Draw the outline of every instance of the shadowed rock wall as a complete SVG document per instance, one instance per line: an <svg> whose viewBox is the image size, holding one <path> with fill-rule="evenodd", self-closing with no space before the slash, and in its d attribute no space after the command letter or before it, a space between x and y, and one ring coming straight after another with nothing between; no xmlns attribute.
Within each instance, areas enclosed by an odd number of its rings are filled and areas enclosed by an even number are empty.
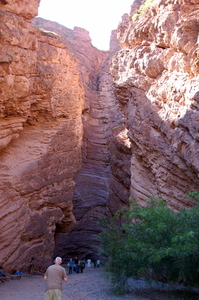
<svg viewBox="0 0 199 300"><path fill-rule="evenodd" d="M80 28L68 29L58 24L38 18L33 21L42 30L55 32L60 35L68 47L70 51L77 59L80 72L81 82L84 87L85 97L84 108L82 111L83 134L82 147L82 167L75 177L75 187L73 201L73 211L77 224L69 233L58 233L56 237L56 246L54 256L60 255L66 260L77 255L82 258L87 257L96 258L96 250L92 248L97 242L93 235L101 231L97 223L100 217L105 217L111 215L113 207L109 205L109 197L111 177L110 164L110 151L108 146L113 128L122 123L122 116L120 112L113 93L112 80L109 69L109 64L110 56L109 52L103 52L93 47L87 31ZM111 54L119 49L117 39L113 38L111 44Z"/></svg>
<svg viewBox="0 0 199 300"><path fill-rule="evenodd" d="M115 87L114 92L126 119L126 124L131 145L132 153L130 170L131 174L131 196L136 197L141 203L149 194L159 194L175 209L191 205L191 201L183 195L191 190L198 190L199 182L198 130L199 126L198 95L198 31L199 1L165 1L155 0L145 14L132 21L132 17L140 6L133 5L130 16L126 16L118 28L118 37L123 49L115 54L111 62L111 73L114 79ZM144 3L140 0L139 4Z"/></svg>

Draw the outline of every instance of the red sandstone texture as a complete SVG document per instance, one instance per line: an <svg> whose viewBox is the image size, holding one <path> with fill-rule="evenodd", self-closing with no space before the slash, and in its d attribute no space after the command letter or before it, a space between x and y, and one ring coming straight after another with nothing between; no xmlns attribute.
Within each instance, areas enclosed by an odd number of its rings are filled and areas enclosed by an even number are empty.
<svg viewBox="0 0 199 300"><path fill-rule="evenodd" d="M102 52L92 46L88 32L80 28L68 29L61 25L38 18L32 19L37 13L38 1L6 1L0 1L1 31L0 62L0 206L0 263L7 272L16 269L27 271L31 257L35 257L36 268L45 269L51 262L54 255L60 255L66 260L73 256L96 258L97 254L93 247L97 242L93 235L101 230L97 222L100 217L110 216L123 205L128 205L130 196L136 197L140 203L144 203L144 199L151 194L158 194L176 210L184 206L189 206L193 203L183 195L191 190L197 190L199 182L198 131L199 126L198 107L199 96L198 83L198 17L199 1L165 1L155 0L145 14L132 22L132 17L144 1L136 0L132 6L130 15L124 15L117 31L120 47L113 31L110 52Z"/></svg>
<svg viewBox="0 0 199 300"><path fill-rule="evenodd" d="M109 164L110 157L107 145L115 122L121 115L117 108L111 86L113 84L107 61L109 53L100 51L92 46L88 32L80 28L70 30L58 24L39 19L34 19L34 24L25 18L24 14L15 11L15 6L8 8L6 4L1 6L7 11L1 10L2 30L1 69L1 154L1 218L0 223L3 230L1 234L0 262L5 270L10 272L17 269L28 271L31 257L35 257L36 267L43 269L52 262L53 251L57 252L64 257L68 255L79 254L79 249L82 248L82 256L91 255L93 250L93 234L100 231L97 221L99 215L104 216L111 213L108 207L110 171ZM111 47L112 52L120 48L114 38ZM37 2L32 2L28 8L31 15L31 6ZM102 68L104 77L99 76ZM71 228L77 223L76 227L70 233Z"/></svg>
<svg viewBox="0 0 199 300"><path fill-rule="evenodd" d="M68 231L76 222L72 212L72 201L74 186L74 176L81 166L82 125L81 116L84 100L84 95L76 60L69 52L66 46L58 35L42 32L27 19L26 11L32 17L36 14L38 1L12 1L8 1L1 5L0 16L1 16L0 77L1 100L0 109L0 133L1 139L0 146L1 150L0 157L0 205L1 209L0 224L1 228L0 239L0 263L4 269L10 271L18 269L28 271L30 259L36 255L38 264L44 268L51 263L55 242L54 236L56 231ZM25 9L19 10L20 7Z"/></svg>
<svg viewBox="0 0 199 300"><path fill-rule="evenodd" d="M93 245L97 242L92 236L101 230L97 224L99 217L104 217L112 214L112 209L109 203L109 188L111 180L110 163L110 151L108 146L112 133L112 128L116 126L121 122L122 116L112 90L113 81L109 71L110 68L108 62L110 58L109 53L101 51L93 47L87 31L77 27L71 30L52 22L37 18L33 21L41 30L54 32L62 37L69 50L77 59L80 72L81 81L84 87L85 98L84 107L82 114L83 133L82 148L82 167L75 177L75 184L73 200L73 213L78 224L68 233L59 232L56 237L56 244L54 256L60 255L66 259L77 255L81 257L97 258L96 253L93 249ZM111 54L120 48L113 30L111 42Z"/></svg>
<svg viewBox="0 0 199 300"><path fill-rule="evenodd" d="M115 54L111 62L111 71L115 84L115 93L126 120L126 124L133 154L131 158L131 196L135 197L141 202L150 194L159 194L168 202L171 207L178 209L183 206L191 205L190 200L185 197L185 192L198 190L199 182L198 130L199 126L198 97L198 31L199 1L165 1L155 0L145 14L132 21L132 17L137 11L137 7L133 4L130 16L125 18L118 28L118 37L123 49Z"/></svg>
<svg viewBox="0 0 199 300"><path fill-rule="evenodd" d="M39 7L40 0L1 0L0 3L0 10L3 10L7 12L10 12L16 15L21 16L19 17L27 20L27 21L31 19L36 16L37 16L38 12L38 5Z"/></svg>

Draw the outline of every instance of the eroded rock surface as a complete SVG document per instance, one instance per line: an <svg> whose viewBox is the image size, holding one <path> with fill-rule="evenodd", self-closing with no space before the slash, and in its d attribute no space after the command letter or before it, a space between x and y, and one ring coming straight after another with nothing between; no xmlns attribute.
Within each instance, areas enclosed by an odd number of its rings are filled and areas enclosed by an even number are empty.
<svg viewBox="0 0 199 300"><path fill-rule="evenodd" d="M37 16L38 12L38 8L40 1L41 0L30 0L32 1L26 0L1 0L0 3L0 9L5 11L10 12L21 17L22 18L27 20L27 21L31 19L36 16Z"/></svg>
<svg viewBox="0 0 199 300"><path fill-rule="evenodd" d="M111 180L110 161L110 151L108 146L112 133L112 129L122 122L122 116L112 90L113 81L109 69L109 63L110 57L109 52L103 52L93 47L87 31L80 28L68 29L56 23L37 18L33 22L44 31L52 31L60 35L73 55L77 58L82 83L84 87L85 97L84 107L82 114L83 131L84 133L82 143L82 167L75 177L75 185L73 201L73 211L77 224L69 233L59 233L56 238L55 256L60 255L66 259L77 255L81 258L87 257L96 258L96 250L93 249L93 245L97 243L93 236L101 230L97 224L99 217L105 217L112 214L112 208L109 202L109 196L110 192L109 188ZM111 43L111 54L120 48L117 40L113 31Z"/></svg>
<svg viewBox="0 0 199 300"><path fill-rule="evenodd" d="M57 231L69 231L76 222L72 210L72 201L74 186L74 176L81 167L82 124L81 117L84 100L84 95L76 60L69 52L66 46L58 35L42 32L25 17L33 17L37 12L38 1L5 1L1 6L0 15L1 19L0 74L1 103L0 112L1 116L0 121L0 176L1 180L0 187L0 205L1 209L0 224L1 228L0 239L0 263L5 271L20 270L28 271L31 257L35 257L35 262L41 270L51 263L55 242L54 236Z"/></svg>
<svg viewBox="0 0 199 300"><path fill-rule="evenodd" d="M165 1L155 0L145 14L132 21L132 17L137 11L138 7L133 4L131 14L122 21L118 28L118 35L123 49L116 54L111 62L111 71L115 84L115 94L120 104L121 110L126 118L126 124L133 154L131 158L131 196L135 197L141 202L150 194L160 194L173 208L178 209L183 206L188 206L192 203L184 195L191 190L198 190L199 182L199 160L198 151L199 147L198 132L199 124L198 97L198 33L199 29L197 20L199 15L199 1ZM144 3L140 0L139 4Z"/></svg>

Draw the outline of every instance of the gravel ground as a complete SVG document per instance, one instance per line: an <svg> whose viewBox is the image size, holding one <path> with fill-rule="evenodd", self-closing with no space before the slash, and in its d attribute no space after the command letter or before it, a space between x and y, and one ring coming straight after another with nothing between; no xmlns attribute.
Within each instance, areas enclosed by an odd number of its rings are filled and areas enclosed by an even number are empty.
<svg viewBox="0 0 199 300"><path fill-rule="evenodd" d="M74 273L70 275L68 282L63 282L63 300L161 300L199 300L198 295L192 295L183 293L179 294L174 294L162 292L147 291L143 292L141 291L134 293L122 296L115 296L110 293L110 287L104 278L102 269L86 268L83 273L78 274ZM12 280L4 283L0 285L0 299L5 300L43 300L45 291L45 281L43 280L43 276L37 275L26 275L22 276L20 280Z"/></svg>
<svg viewBox="0 0 199 300"><path fill-rule="evenodd" d="M117 297L113 295L110 295L108 283L104 280L102 268L98 269L90 268L91 269L86 268L83 273L78 274L74 273L68 276L69 279L68 282L63 282L63 300L102 300L132 300L130 299L138 300L134 297L128 296ZM43 280L43 276L37 275L26 275L17 280L11 280L0 285L0 299L5 300L41 300L44 298L45 288L45 281Z"/></svg>

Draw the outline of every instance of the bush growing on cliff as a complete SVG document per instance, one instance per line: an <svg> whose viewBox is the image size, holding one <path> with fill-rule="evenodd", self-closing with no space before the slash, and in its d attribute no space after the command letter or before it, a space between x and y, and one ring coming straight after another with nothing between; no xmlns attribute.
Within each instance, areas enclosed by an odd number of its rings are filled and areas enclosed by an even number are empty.
<svg viewBox="0 0 199 300"><path fill-rule="evenodd" d="M102 221L105 230L99 234L102 250L101 254L107 257L107 262L106 269L110 275L113 285L121 291L124 289L126 280L129 276L137 278L142 277L149 279L170 283L178 283L190 286L199 286L199 206L196 205L188 209L183 209L178 212L171 210L161 198L155 197L150 197L146 202L146 206L142 207L135 202L137 201L132 202L130 208L118 211L112 219Z"/></svg>
<svg viewBox="0 0 199 300"><path fill-rule="evenodd" d="M146 0L139 8L137 13L132 16L132 21L135 21L139 16L144 15L153 2L155 0Z"/></svg>

